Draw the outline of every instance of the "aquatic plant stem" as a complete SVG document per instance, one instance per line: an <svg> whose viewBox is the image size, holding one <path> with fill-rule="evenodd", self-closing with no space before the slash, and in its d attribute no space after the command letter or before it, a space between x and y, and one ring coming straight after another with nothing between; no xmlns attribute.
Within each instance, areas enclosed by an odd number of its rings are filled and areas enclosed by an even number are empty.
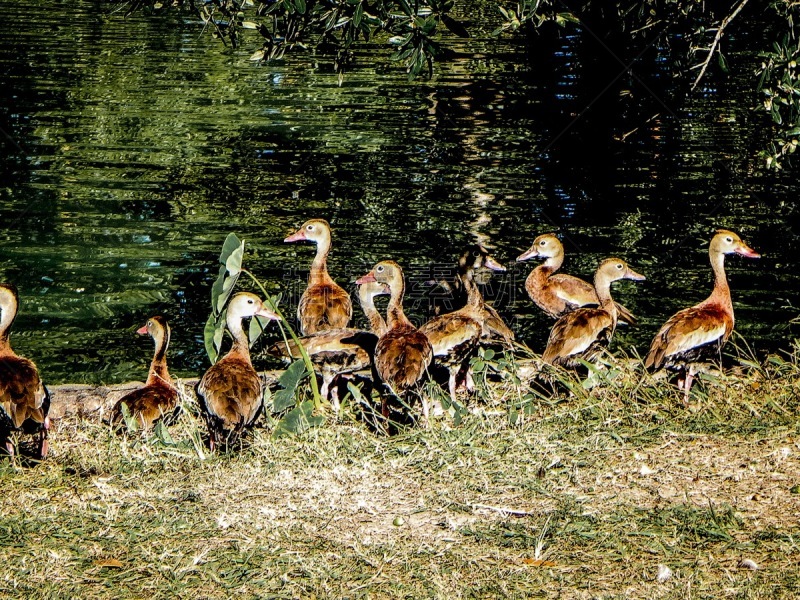
<svg viewBox="0 0 800 600"><path fill-rule="evenodd" d="M315 372L310 357L291 326L289 325L281 311L273 301L271 296L267 291L262 284L251 272L246 269L242 268L241 272L247 274L260 289L267 302L270 306L271 310L281 317L278 324L284 339L284 342L288 344L286 337L286 331L288 331L290 336L296 344L300 352L306 368L310 375L311 387L314 402L315 410L319 411L322 408L323 400L320 394ZM323 401L327 404L327 398Z"/></svg>

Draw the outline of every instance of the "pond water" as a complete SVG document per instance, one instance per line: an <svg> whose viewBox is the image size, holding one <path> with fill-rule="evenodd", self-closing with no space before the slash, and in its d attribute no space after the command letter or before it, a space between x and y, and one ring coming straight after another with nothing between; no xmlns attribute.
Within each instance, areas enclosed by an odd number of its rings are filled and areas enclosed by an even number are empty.
<svg viewBox="0 0 800 600"><path fill-rule="evenodd" d="M334 226L334 245L329 265L333 277L348 287L378 259L396 259L416 281L426 278L432 266L445 273L465 245L478 239L511 268L485 288L522 340L541 353L551 322L527 299L522 284L533 265L512 262L538 234L556 230L567 245L566 272L589 278L600 258L618 254L649 279L644 284L619 283L615 296L641 317L641 325L621 331L616 343L644 352L658 326L675 310L703 299L711 288L706 245L715 227L732 228L764 256L760 261L728 260L739 332L758 353L790 347L799 298L796 177L763 173L755 155L763 143L764 120L751 110L753 98L737 96L736 77L748 77L749 57L731 50L731 64L741 69L728 81L711 77L692 96L675 87L669 56L657 43L646 54L623 46L608 52L585 33L490 39L492 5L472 12L470 43L450 42L451 58L437 65L435 79L410 83L381 46L363 49L341 86L326 57L299 54L266 66L248 61L257 39L232 52L208 38L197 21L182 15L122 14L99 2L26 2L6 0L0 6L0 129L0 279L17 284L23 303L12 337L15 350L36 360L48 382L117 382L143 378L152 344L133 333L152 314L164 314L174 327L169 359L174 376L196 376L207 366L202 336L219 249L230 231L247 240L245 263L272 291L283 291L291 315L314 247L281 242L309 217L327 218ZM427 317L428 302L415 292L406 307L417 322Z"/></svg>

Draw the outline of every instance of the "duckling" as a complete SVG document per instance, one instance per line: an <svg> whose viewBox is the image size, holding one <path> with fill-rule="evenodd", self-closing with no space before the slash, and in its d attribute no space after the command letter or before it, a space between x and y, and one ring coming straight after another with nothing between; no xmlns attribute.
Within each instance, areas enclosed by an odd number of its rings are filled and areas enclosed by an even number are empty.
<svg viewBox="0 0 800 600"><path fill-rule="evenodd" d="M298 304L297 315L302 335L307 335L326 330L347 327L352 315L352 304L348 293L333 281L327 271L327 259L331 244L331 230L327 221L320 219L313 219L308 221L294 234L286 238L283 242L312 241L317 245L316 255L312 263L309 278L309 285L302 295Z"/></svg>
<svg viewBox="0 0 800 600"><path fill-rule="evenodd" d="M244 429L252 424L259 415L263 406L263 382L251 364L248 338L242 324L243 319L258 315L273 320L280 320L279 316L266 308L256 295L246 292L239 292L231 298L227 310L226 325L233 338L233 345L226 355L220 359L205 372L195 389L209 432L209 444L212 452L221 441L225 445L232 443Z"/></svg>
<svg viewBox="0 0 800 600"><path fill-rule="evenodd" d="M369 273L355 282L359 285L376 281L388 286L391 294L387 312L387 329L379 338L375 352L374 364L380 378L394 396L406 402L416 392L433 358L433 349L427 337L410 322L404 313L402 304L405 286L402 268L396 262L387 260L377 263ZM427 400L421 396L424 423L428 424L429 408ZM384 397L383 402L383 414L388 417L388 404Z"/></svg>
<svg viewBox="0 0 800 600"><path fill-rule="evenodd" d="M47 456L49 448L48 442L50 394L43 382L33 361L15 354L10 345L9 339L11 326L17 315L19 304L18 292L12 284L0 284L0 443L9 455L13 455L15 450L11 437L12 432L19 431L29 434L38 434L38 456L40 460Z"/></svg>
<svg viewBox="0 0 800 600"><path fill-rule="evenodd" d="M385 324L383 319L375 308L373 296L388 293L388 287L376 282L359 285L359 298L363 309L373 328L372 332L351 328L341 328L318 332L301 338L300 341L308 354L314 366L315 371L321 375L323 383L320 391L321 395L330 401L334 412L338 413L340 408L337 386L331 385L337 377L370 368L379 335L385 330ZM289 360L301 358L301 354L294 340L276 342L266 351L271 355Z"/></svg>
<svg viewBox="0 0 800 600"><path fill-rule="evenodd" d="M552 327L546 348L543 354L543 360L548 363L574 369L581 367L581 361L594 362L603 349L608 346L616 327L618 319L618 308L611 297L610 288L612 282L622 279L628 279L636 281L644 281L645 277L635 272L622 259L610 258L601 262L595 274L595 288L599 303L599 308L578 308L560 317Z"/></svg>
<svg viewBox="0 0 800 600"><path fill-rule="evenodd" d="M664 369L678 371L678 386L684 393L684 402L688 403L690 389L699 364L714 359L720 360L722 349L734 329L734 311L724 266L725 255L734 253L749 258L760 258L759 254L745 244L736 233L719 228L709 244L709 255L714 277L713 290L708 298L695 306L681 310L667 320L653 340L645 361L645 367L649 369Z"/></svg>
<svg viewBox="0 0 800 600"><path fill-rule="evenodd" d="M155 345L155 350L145 385L127 394L118 400L111 412L111 423L119 425L123 419L122 406L126 406L129 413L138 423L142 429L150 429L161 416L172 416L178 405L179 397L178 390L173 384L167 369L166 352L169 344L171 331L166 319L161 316L153 316L136 333L140 335L149 335L153 338Z"/></svg>
<svg viewBox="0 0 800 600"><path fill-rule="evenodd" d="M531 300L549 316L556 319L580 307L587 306L598 306L600 302L597 296L594 286L583 280L570 275L556 274L564 261L564 247L555 234L542 234L535 239L530 249L517 258L517 262L528 260L535 257L546 258L545 262L533 270L526 279L525 288ZM616 304L620 321L632 325L636 323L635 317L622 305Z"/></svg>

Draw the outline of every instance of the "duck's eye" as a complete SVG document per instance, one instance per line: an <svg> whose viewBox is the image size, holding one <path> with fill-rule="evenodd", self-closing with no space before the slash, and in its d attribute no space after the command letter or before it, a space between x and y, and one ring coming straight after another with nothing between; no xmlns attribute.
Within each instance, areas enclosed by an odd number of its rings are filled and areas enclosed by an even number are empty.
<svg viewBox="0 0 800 600"><path fill-rule="evenodd" d="M616 266L617 269L619 270L623 269L623 265L620 263L619 262Z"/></svg>
<svg viewBox="0 0 800 600"><path fill-rule="evenodd" d="M733 241L734 240L730 237L726 237L725 240L728 243L732 243Z"/></svg>
<svg viewBox="0 0 800 600"><path fill-rule="evenodd" d="M541 246L543 246L547 244L546 240L541 240L539 244Z"/></svg>
<svg viewBox="0 0 800 600"><path fill-rule="evenodd" d="M312 231L314 227L312 226L314 225L309 225L305 228L309 231Z"/></svg>
<svg viewBox="0 0 800 600"><path fill-rule="evenodd" d="M252 304L250 305L254 304L254 301L252 299L249 299L247 300L248 304Z"/></svg>
<svg viewBox="0 0 800 600"><path fill-rule="evenodd" d="M473 256L477 258L478 256L479 258L481 254L480 251L476 250L474 251L473 252Z"/></svg>
<svg viewBox="0 0 800 600"><path fill-rule="evenodd" d="M382 266L378 266L376 269L377 272L382 273L384 271L384 267Z"/></svg>

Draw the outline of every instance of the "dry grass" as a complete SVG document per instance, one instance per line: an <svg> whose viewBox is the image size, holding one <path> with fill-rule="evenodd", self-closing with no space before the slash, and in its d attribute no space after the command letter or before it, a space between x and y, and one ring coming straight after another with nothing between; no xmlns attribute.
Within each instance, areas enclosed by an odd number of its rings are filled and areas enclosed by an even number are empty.
<svg viewBox="0 0 800 600"><path fill-rule="evenodd" d="M490 367L481 389L482 402L456 426L447 415L426 430L415 429L388 439L371 434L352 414L300 436L274 440L264 419L241 452L206 457L196 442L202 425L190 409L169 431L172 440L154 435L117 436L96 421L66 415L55 424L49 460L31 469L9 460L0 464L0 593L3 597L186 598L266 597L271 598L721 598L796 598L800 593L800 433L797 387L800 373L796 361L778 361L707 380L690 409L683 408L676 390L623 364L599 376L597 386L552 398L532 394L522 367L517 378L495 360L503 375L498 382Z"/></svg>

